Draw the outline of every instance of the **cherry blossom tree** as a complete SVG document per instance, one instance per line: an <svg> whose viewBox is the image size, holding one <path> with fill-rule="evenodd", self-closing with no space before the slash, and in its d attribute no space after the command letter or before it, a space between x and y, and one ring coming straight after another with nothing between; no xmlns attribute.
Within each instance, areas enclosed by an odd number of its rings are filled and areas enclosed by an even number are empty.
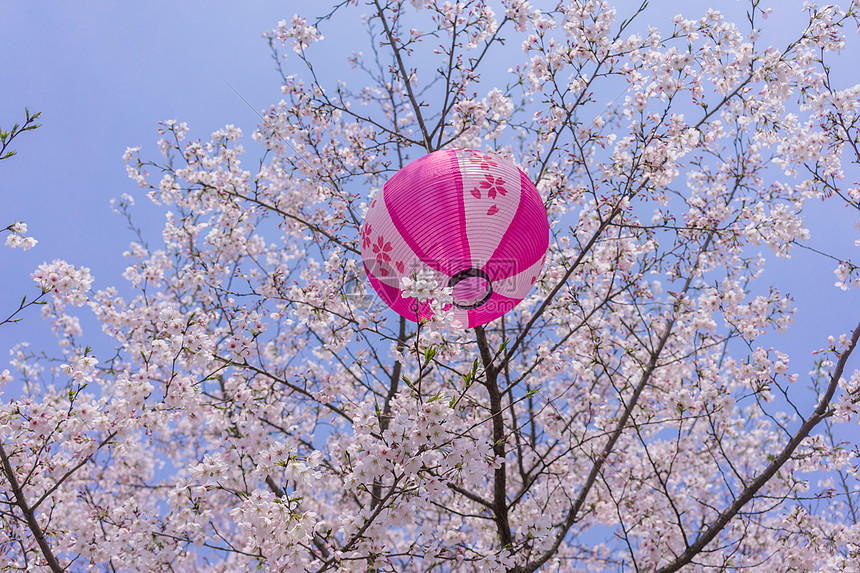
<svg viewBox="0 0 860 573"><path fill-rule="evenodd" d="M129 175L166 215L160 237L138 231L120 287L98 287L88 269L56 260L34 271L44 317L58 337L61 356L51 357L19 345L1 381L19 380L24 389L0 406L0 548L5 570L413 572L510 571L857 570L860 554L857 424L860 375L848 362L860 336L860 312L846 308L845 323L813 356L792 356L761 341L791 327L795 302L763 276L766 262L815 245L804 221L806 203L824 201L832 210L859 210L860 86L842 86L829 64L857 29L860 6L806 6L807 26L787 45L769 47L758 40L769 10L753 0L739 23L703 8L654 26L646 1L624 14L598 0L567 0L536 7L525 1L343 0L317 13L283 20L266 36L281 77L283 99L266 110L251 138L263 151L260 161L243 162L243 132L231 124L200 141L179 120L160 123L159 159L134 147L125 153ZM530 296L506 316L482 327L456 330L445 318L446 286L421 275L403 281L404 295L436 301L433 319L415 324L384 308L367 283L359 253L364 212L386 180L409 161L440 148L492 150L516 163L537 183L551 222L550 251ZM368 37L366 53L343 54L352 68L341 71L317 45L347 27ZM80 313L92 313L115 345L95 355L81 327ZM833 253L838 289L858 287L857 265ZM115 206L134 225L134 196L126 194Z"/></svg>

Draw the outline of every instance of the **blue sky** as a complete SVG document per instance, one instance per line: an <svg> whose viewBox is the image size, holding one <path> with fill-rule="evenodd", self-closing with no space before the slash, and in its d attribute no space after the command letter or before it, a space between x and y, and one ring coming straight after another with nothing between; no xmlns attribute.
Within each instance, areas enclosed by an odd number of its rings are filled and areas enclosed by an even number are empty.
<svg viewBox="0 0 860 573"><path fill-rule="evenodd" d="M259 118L229 87L229 83L259 110L280 98L279 81L262 34L295 11L297 2L153 1L128 3L102 0L82 3L54 2L3 2L0 6L3 46L0 50L0 125L7 127L23 118L25 106L42 113L42 127L15 140L18 155L0 165L0 227L24 219L40 244L28 252L0 250L3 279L0 283L0 310L15 307L23 295L35 292L29 274L41 261L59 258L91 268L98 288L120 283L125 261L121 254L132 237L123 219L111 211L109 200L139 190L127 177L122 155L127 146L141 146L147 157L156 156L157 121L173 118L188 122L200 138L229 122L241 126L249 134ZM46 328L38 328L37 312L31 312L23 324L0 329L0 363L5 363L6 350L19 339L46 335ZM161 221L155 209L147 210L145 197L137 197L147 230L158 234Z"/></svg>
<svg viewBox="0 0 860 573"><path fill-rule="evenodd" d="M0 27L3 31L0 61L0 125L6 127L23 118L24 107L43 112L41 129L22 136L14 145L20 155L0 164L0 227L24 219L40 243L29 252L0 249L0 314L13 309L23 295L37 292L28 274L42 261L57 258L92 268L96 288L123 284L121 275L126 263L121 254L133 237L122 218L112 212L108 202L124 193L135 195L145 228L156 238L160 230L160 211L147 207L135 184L127 178L122 155L127 146L142 146L142 157L156 158L157 121L173 118L188 122L194 137L206 138L210 132L230 122L239 126L249 135L259 121L255 112L232 91L230 83L257 111L280 99L279 80L262 34L295 12L305 10L311 2L256 0L252 2L151 0L146 2L91 1L78 3L31 1L0 3ZM849 330L856 324L857 295L834 289L833 263L798 250L794 261L776 263L769 274L776 283L788 284L801 309L791 333L771 343L792 353L793 367L802 373L813 360L808 352L826 344L826 336ZM849 255L855 233L848 212L832 216L833 203L823 208L811 206L815 245ZM0 328L0 371L5 366L7 350L16 342L27 338L38 349L49 332L32 310L22 324ZM772 18L766 37L781 46L802 27L801 0L788 0ZM654 18L667 21L680 9L695 17L709 5L734 11L743 5L731 0L680 6L675 2L654 2ZM323 49L337 49L339 62L351 49L337 34L329 33ZM247 161L255 162L253 143L246 137ZM96 338L100 335L85 324L85 335ZM845 60L858 53L854 45Z"/></svg>

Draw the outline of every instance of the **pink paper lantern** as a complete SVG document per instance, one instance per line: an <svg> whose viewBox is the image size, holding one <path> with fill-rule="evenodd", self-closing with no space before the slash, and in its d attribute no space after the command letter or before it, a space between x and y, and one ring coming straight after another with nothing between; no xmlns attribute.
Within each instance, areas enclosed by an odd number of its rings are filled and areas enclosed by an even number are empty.
<svg viewBox="0 0 860 573"><path fill-rule="evenodd" d="M468 328L490 322L512 309L527 295L541 270L549 242L549 227L545 207L535 187L525 174L510 162L498 156L469 149L437 151L413 161L391 177L368 210L362 230L362 257L370 282L385 303L401 315L413 321L431 316L429 303L401 297L400 278L416 276L420 271L432 271L438 285L453 287L454 322Z"/></svg>

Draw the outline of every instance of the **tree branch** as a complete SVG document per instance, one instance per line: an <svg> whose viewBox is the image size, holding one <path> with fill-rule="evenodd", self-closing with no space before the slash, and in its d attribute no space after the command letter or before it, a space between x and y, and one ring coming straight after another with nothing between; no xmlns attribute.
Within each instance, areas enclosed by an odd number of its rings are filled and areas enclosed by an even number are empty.
<svg viewBox="0 0 860 573"><path fill-rule="evenodd" d="M651 351L648 363L642 373L632 395L625 405L624 410L606 444L602 449L594 463L578 496L569 510L565 520L560 528L553 545L539 556L536 560L516 570L518 571L533 572L555 555L563 540L569 530L575 522L578 515L614 447L624 431L641 394L649 382L664 348L670 337L678 317L674 314L666 325L658 340L656 347ZM695 276L699 258L697 256L696 262L676 300L676 310L689 289ZM706 252L716 232L713 229L704 242L700 252Z"/></svg>
<svg viewBox="0 0 860 573"><path fill-rule="evenodd" d="M397 62L398 68L421 131L425 148L428 153L432 153L434 149L429 135L418 103L413 92L409 75L402 60L399 48L397 47L395 39L386 19L382 8L378 0L374 0L374 4L377 9L377 13L383 26L385 33Z"/></svg>
<svg viewBox="0 0 860 573"><path fill-rule="evenodd" d="M785 464L802 441L808 436L812 429L829 415L829 406L843 372L846 363L855 348L860 336L860 323L854 330L849 346L840 356L828 386L812 414L802 425L776 458L770 463L762 473L745 488L729 507L724 510L711 524L706 531L679 556L673 561L657 570L657 573L668 573L676 571L688 563L698 554L724 529L729 522Z"/></svg>
<svg viewBox="0 0 860 573"><path fill-rule="evenodd" d="M7 479L10 485L15 498L15 504L20 508L33 535L51 571L55 573L61 573L65 570L60 565L50 546L44 533L36 518L34 510L28 505L24 494L15 475L14 470L2 445L0 443L0 460L2 460L3 472Z"/></svg>
<svg viewBox="0 0 860 573"><path fill-rule="evenodd" d="M493 429L493 453L500 465L494 470L493 489L493 511L501 546L511 548L513 541L509 520L506 496L506 470L505 433L502 403L502 394L499 389L497 380L499 371L493 366L493 356L488 344L483 326L476 326L475 331L482 360L485 370L485 380L484 384L488 391L490 402L490 411Z"/></svg>

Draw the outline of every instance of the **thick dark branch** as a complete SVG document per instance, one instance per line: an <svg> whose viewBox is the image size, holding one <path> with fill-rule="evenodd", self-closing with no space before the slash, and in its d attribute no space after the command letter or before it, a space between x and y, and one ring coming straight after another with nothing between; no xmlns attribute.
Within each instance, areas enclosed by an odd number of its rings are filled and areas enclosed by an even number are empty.
<svg viewBox="0 0 860 573"><path fill-rule="evenodd" d="M493 491L493 508L494 518L502 547L511 547L513 542L508 515L508 509L506 495L505 431L503 415L502 394L499 389L497 380L499 371L493 366L493 356L488 344L483 327L477 326L475 331L481 356L485 371L485 379L484 384L488 391L490 402L490 411L493 430L493 452L500 466L494 470Z"/></svg>
<svg viewBox="0 0 860 573"><path fill-rule="evenodd" d="M462 495L468 499L477 503L489 509L493 510L493 504L489 501L478 495L465 489L450 482L447 482L447 487L453 491Z"/></svg>
<svg viewBox="0 0 860 573"><path fill-rule="evenodd" d="M0 443L0 460L2 460L3 472L9 483L15 498L15 504L20 508L33 535L50 569L55 573L61 573L65 570L60 565L49 544L43 531L36 518L34 510L28 504L3 446Z"/></svg>
<svg viewBox="0 0 860 573"><path fill-rule="evenodd" d="M389 383L389 389L384 402L382 412L379 418L380 436L384 436L384 432L388 429L391 419L391 403L397 393L402 369L402 364L399 359L395 361ZM406 318L401 316L399 320L399 331L397 343L397 350L398 356L401 355L405 347L406 337ZM380 503L382 492L382 483L379 479L375 479L372 487L370 508L373 509Z"/></svg>

